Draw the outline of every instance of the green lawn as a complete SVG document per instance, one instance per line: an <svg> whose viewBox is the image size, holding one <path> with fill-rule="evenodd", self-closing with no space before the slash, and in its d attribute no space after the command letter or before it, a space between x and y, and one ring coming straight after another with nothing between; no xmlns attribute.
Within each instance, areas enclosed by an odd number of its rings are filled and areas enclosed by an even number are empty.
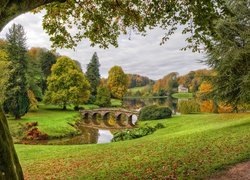
<svg viewBox="0 0 250 180"><path fill-rule="evenodd" d="M39 107L39 111L35 112L30 112L25 115L21 120L15 120L12 118L8 118L8 121L11 132L13 136L18 136L19 134L20 123L24 124L28 122L38 122L38 129L42 131L43 132L48 134L50 138L64 137L77 134L78 133L76 129L69 124L75 124L75 121L79 119L79 112L77 111L73 111L73 107L69 107L67 111L63 111L60 107L51 105L46 105L40 104ZM81 105L86 109L88 109L96 107L95 105Z"/></svg>
<svg viewBox="0 0 250 180"><path fill-rule="evenodd" d="M176 93L172 94L172 97L180 99L183 98L193 98L193 94L191 93Z"/></svg>
<svg viewBox="0 0 250 180"><path fill-rule="evenodd" d="M32 145L16 145L16 149L20 159L25 175L26 179L42 179L46 177L48 179L144 179L166 179L170 178L187 179L199 179L207 177L217 171L228 165L236 163L250 158L250 114L199 114L176 116L170 119L165 120L149 121L141 122L140 125L146 124L153 125L159 122L164 124L167 128L157 130L154 134L138 139L107 144L93 145L64 145L60 146Z"/></svg>
<svg viewBox="0 0 250 180"><path fill-rule="evenodd" d="M122 106L122 101L118 99L111 99L111 106L115 107L119 107Z"/></svg>
<svg viewBox="0 0 250 180"><path fill-rule="evenodd" d="M127 91L133 92L131 93L136 93L138 91L142 91L148 86L143 86L141 87L137 87L131 88Z"/></svg>

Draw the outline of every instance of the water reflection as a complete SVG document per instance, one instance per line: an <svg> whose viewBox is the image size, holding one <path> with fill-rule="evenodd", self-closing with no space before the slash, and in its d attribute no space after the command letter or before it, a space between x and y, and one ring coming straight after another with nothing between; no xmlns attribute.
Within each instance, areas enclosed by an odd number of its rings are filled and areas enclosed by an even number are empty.
<svg viewBox="0 0 250 180"><path fill-rule="evenodd" d="M93 128L81 126L79 126L80 132L81 130L81 135L70 138L65 138L58 140L52 140L47 143L50 144L57 145L61 145L86 144L97 144L108 143L112 141L113 135L110 130L106 130L102 129Z"/></svg>
<svg viewBox="0 0 250 180"><path fill-rule="evenodd" d="M111 130L103 130L99 129L99 134L97 144L101 144L106 143L112 142L111 141L113 137L113 134L109 131Z"/></svg>

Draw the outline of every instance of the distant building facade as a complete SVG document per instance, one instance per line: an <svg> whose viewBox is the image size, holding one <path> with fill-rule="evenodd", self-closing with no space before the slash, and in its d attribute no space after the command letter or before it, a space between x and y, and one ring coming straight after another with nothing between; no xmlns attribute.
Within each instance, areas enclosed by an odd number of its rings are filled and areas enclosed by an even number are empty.
<svg viewBox="0 0 250 180"><path fill-rule="evenodd" d="M188 93L188 88L184 87L183 85L179 85L178 88L178 92L181 93Z"/></svg>

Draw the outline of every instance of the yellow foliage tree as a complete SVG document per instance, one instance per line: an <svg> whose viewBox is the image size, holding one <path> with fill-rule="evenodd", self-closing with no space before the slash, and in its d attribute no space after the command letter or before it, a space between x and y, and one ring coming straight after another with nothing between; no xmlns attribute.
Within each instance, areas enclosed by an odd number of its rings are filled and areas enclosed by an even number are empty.
<svg viewBox="0 0 250 180"><path fill-rule="evenodd" d="M124 72L120 66L115 66L111 68L109 72L108 82L107 82L109 90L110 90L112 97L119 99L123 99L121 98L126 94L128 87L129 82L128 79L127 75Z"/></svg>
<svg viewBox="0 0 250 180"><path fill-rule="evenodd" d="M7 79L7 75L8 75L7 71L8 61L8 56L5 50L1 50L0 48L0 73L1 71L0 76L0 85L1 89L0 94L0 104L3 103L4 97L4 86L6 85L4 85Z"/></svg>
<svg viewBox="0 0 250 180"><path fill-rule="evenodd" d="M38 111L38 102L33 92L34 91L28 90L28 95L30 103L29 111L34 112Z"/></svg>

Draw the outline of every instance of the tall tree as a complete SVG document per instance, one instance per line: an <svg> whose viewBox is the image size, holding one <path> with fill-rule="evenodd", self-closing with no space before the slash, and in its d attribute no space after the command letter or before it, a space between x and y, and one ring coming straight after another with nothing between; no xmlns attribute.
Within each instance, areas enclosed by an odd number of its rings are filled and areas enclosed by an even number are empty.
<svg viewBox="0 0 250 180"><path fill-rule="evenodd" d="M42 80L41 85L43 94L44 94L46 89L47 89L47 79L51 74L51 69L54 63L55 65L56 61L56 56L53 52L46 50L41 52L39 57L41 66L42 76Z"/></svg>
<svg viewBox="0 0 250 180"><path fill-rule="evenodd" d="M249 19L250 15L250 10L249 1L241 0L232 1L229 6L234 16L223 19L217 22L216 31L216 37L214 38L214 42L213 47L207 49L209 54L206 63L212 67L216 72L216 76L212 77L213 89L212 93L214 97L218 99L232 105L235 111L238 111L238 105L250 102L250 60L250 23Z"/></svg>
<svg viewBox="0 0 250 180"><path fill-rule="evenodd" d="M28 91L27 84L27 78L26 80L27 72L26 39L24 30L22 26L20 25L13 24L9 31L6 35L6 38L8 42L7 50L10 61L8 65L8 71L9 75L7 80L5 84L5 96L4 107L6 111L12 113L15 117L15 119L19 119L28 111L29 105L29 100L27 92Z"/></svg>
<svg viewBox="0 0 250 180"><path fill-rule="evenodd" d="M108 82L107 82L109 90L110 90L112 97L119 99L123 99L121 98L126 94L128 87L128 78L126 74L124 72L120 66L113 66L109 71Z"/></svg>
<svg viewBox="0 0 250 180"><path fill-rule="evenodd" d="M59 105L65 110L67 105L71 105L72 104L76 106L76 107L83 103L84 103L88 100L90 93L89 88L90 90L90 86L89 83L84 75L80 69L73 60L65 56L61 56L63 57L58 58L56 64L53 65L51 70L52 70L51 76L48 77L48 88L45 94L44 98L44 102L48 104L52 104Z"/></svg>
<svg viewBox="0 0 250 180"><path fill-rule="evenodd" d="M96 96L97 92L97 87L99 86L100 82L100 75L99 68L100 66L99 59L96 52L95 52L92 57L91 61L90 62L87 66L86 76L91 86L91 94L92 96Z"/></svg>
<svg viewBox="0 0 250 180"><path fill-rule="evenodd" d="M28 75L27 77L29 88L33 93L34 91L35 96L37 99L42 100L42 80L43 82L41 67L40 58L39 58L41 53L45 50L41 48L31 47L33 48L29 49L27 55L28 53Z"/></svg>

